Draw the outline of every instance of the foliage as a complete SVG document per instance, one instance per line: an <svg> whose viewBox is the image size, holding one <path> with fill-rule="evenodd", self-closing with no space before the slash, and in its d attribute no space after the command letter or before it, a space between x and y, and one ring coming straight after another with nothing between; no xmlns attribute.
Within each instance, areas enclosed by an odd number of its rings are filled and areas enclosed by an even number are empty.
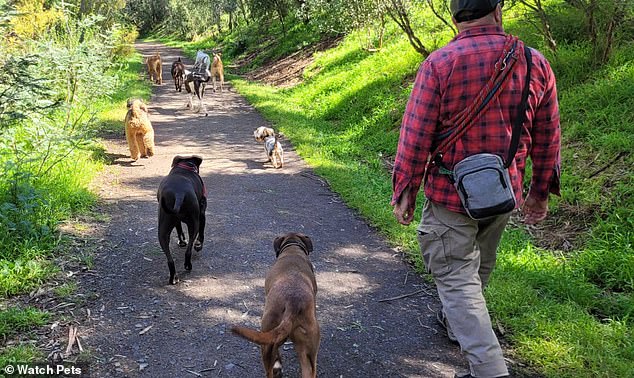
<svg viewBox="0 0 634 378"><path fill-rule="evenodd" d="M125 31L117 24L106 26L104 17L89 15L79 19L69 7L57 8L55 22L47 23L47 32L34 39L26 38L27 32L18 39L5 40L0 46L0 125L0 227L7 231L0 236L0 296L5 297L25 292L40 284L56 270L46 259L59 241L56 228L59 222L74 212L84 209L94 201L94 195L88 192L87 186L97 165L84 157L91 154L97 129L95 114L100 111L99 100L110 95L116 83L113 75L108 73L119 59L117 47L128 35L135 35L129 29ZM0 27L10 31L25 22L20 13L10 12L8 21ZM37 8L28 15L38 19ZM42 8L39 12L48 14L49 10Z"/></svg>
<svg viewBox="0 0 634 378"><path fill-rule="evenodd" d="M63 14L60 10L50 6L46 0L22 0L17 2L16 9L18 15L11 19L11 29L18 38L26 40L31 39L36 39L45 37L50 30L59 22L63 19Z"/></svg>
<svg viewBox="0 0 634 378"><path fill-rule="evenodd" d="M10 335L26 330L30 329L31 327L44 325L48 318L49 314L32 307L22 308L12 307L5 310L0 310L0 337L5 338Z"/></svg>
<svg viewBox="0 0 634 378"><path fill-rule="evenodd" d="M17 346L13 346L4 348L0 351L0 366L6 366L9 364L14 364L17 362L22 362L20 363L29 362L42 361L44 357L43 353L31 345L21 345Z"/></svg>

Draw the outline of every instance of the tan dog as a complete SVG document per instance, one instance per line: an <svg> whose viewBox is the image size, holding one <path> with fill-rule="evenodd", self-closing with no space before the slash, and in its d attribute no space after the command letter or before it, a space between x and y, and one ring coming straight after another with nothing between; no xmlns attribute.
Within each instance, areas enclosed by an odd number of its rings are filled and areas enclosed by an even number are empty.
<svg viewBox="0 0 634 378"><path fill-rule="evenodd" d="M219 79L220 85L220 91L223 91L224 79L224 73L223 64L221 58L222 53L214 53L212 62L211 67L211 72L212 82L214 93L216 90L216 77L220 78Z"/></svg>
<svg viewBox="0 0 634 378"><path fill-rule="evenodd" d="M308 257L313 248L311 239L306 234L290 233L274 239L274 249L276 253L276 261L267 274L265 281L265 307L261 322L261 331L234 325L231 329L233 333L260 345L263 363L267 378L282 377L282 366L278 348L289 338L293 343L300 365L302 378L315 378L317 373L317 357L320 341L320 330L316 315L316 299L317 285L312 265Z"/></svg>
<svg viewBox="0 0 634 378"><path fill-rule="evenodd" d="M162 85L162 61L159 53L155 52L152 56L146 58L147 69L149 74L149 77L151 81L157 84Z"/></svg>
<svg viewBox="0 0 634 378"><path fill-rule="evenodd" d="M274 168L282 168L284 163L284 152L281 144L278 140L278 136L276 133L274 136L270 136L265 138L264 143L265 151L267 154L268 159L272 164Z"/></svg>
<svg viewBox="0 0 634 378"><path fill-rule="evenodd" d="M128 111L125 118L125 132L130 151L130 157L135 161L142 157L149 157L154 155L154 131L148 116L148 110L146 105L140 99L129 99L127 103Z"/></svg>
<svg viewBox="0 0 634 378"><path fill-rule="evenodd" d="M267 127L263 126L259 126L254 132L254 137L257 142L264 142L265 138L270 136L274 136L275 134L274 129Z"/></svg>

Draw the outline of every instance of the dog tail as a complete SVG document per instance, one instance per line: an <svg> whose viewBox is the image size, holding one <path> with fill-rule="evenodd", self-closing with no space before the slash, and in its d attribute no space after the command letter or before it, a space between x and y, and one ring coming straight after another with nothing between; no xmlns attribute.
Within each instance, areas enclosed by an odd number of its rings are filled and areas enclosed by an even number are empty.
<svg viewBox="0 0 634 378"><path fill-rule="evenodd" d="M161 198L161 205L163 209L167 212L172 214L176 214L179 213L184 200L184 193L180 192L176 192L173 198L173 203L171 206L166 202L166 198L164 197Z"/></svg>
<svg viewBox="0 0 634 378"><path fill-rule="evenodd" d="M277 327L267 332L263 332L248 328L235 325L231 327L231 332L237 335L260 345L278 345L283 343L289 336L292 330L292 321L288 308Z"/></svg>

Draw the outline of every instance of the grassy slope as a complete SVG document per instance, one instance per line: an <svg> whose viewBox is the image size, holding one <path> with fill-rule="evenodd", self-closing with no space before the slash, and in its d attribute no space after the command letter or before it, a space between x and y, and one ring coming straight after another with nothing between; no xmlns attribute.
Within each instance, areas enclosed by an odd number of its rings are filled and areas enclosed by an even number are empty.
<svg viewBox="0 0 634 378"><path fill-rule="evenodd" d="M563 129L563 197L551 200L551 220L545 231L555 235L571 224L586 222L572 249L566 252L539 248L523 228L509 227L500 246L498 264L486 294L492 316L503 328L516 356L550 377L634 377L634 341L632 316L634 312L634 212L633 183L634 103L634 45L621 46L608 66L595 70L589 60L588 48L579 43L561 44L556 57L547 53L557 76ZM390 173L383 160L395 154L399 124L415 72L421 60L397 30L390 29L384 50L372 54L361 49L358 35L350 35L337 47L317 55L314 64L305 71L305 82L293 88L281 89L248 82L233 76L232 82L273 124L289 138L300 155L339 192L350 206L356 208L394 244L404 247L417 269L423 271L414 232L415 226L402 227L393 220L389 203L391 192ZM184 45L192 50L225 44L225 59L231 61L237 40L248 44L245 54L267 45L259 54L271 57L280 56L280 50L292 51L308 39L299 31L280 38L280 43L258 41L257 33L240 32L221 41L203 41ZM533 31L510 12L506 24L507 29L541 50L546 51ZM450 36L422 33L426 45L445 43ZM559 29L570 20L560 20Z"/></svg>

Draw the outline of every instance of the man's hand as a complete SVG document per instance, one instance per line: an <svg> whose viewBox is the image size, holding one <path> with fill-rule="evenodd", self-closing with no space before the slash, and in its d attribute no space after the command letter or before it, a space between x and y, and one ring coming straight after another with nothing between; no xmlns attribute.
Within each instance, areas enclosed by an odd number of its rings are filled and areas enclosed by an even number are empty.
<svg viewBox="0 0 634 378"><path fill-rule="evenodd" d="M414 209L410 209L409 196L409 188L403 191L398 202L394 206L393 214L398 222L403 225L409 225L413 219L414 215Z"/></svg>
<svg viewBox="0 0 634 378"><path fill-rule="evenodd" d="M546 218L548 211L548 199L544 200L538 200L533 197L529 195L526 199L522 209L524 216L524 223L531 225L537 224Z"/></svg>

